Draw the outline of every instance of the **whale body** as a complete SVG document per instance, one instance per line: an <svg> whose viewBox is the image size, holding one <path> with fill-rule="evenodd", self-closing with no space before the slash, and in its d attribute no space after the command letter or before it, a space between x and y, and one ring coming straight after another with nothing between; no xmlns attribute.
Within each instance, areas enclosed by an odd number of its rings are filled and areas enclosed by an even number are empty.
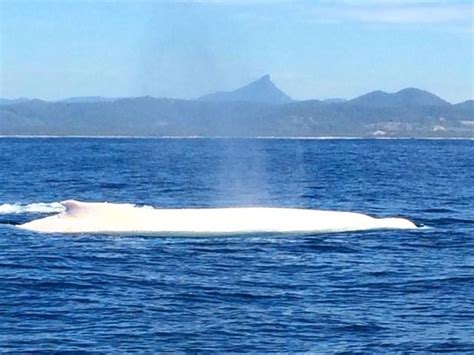
<svg viewBox="0 0 474 355"><path fill-rule="evenodd" d="M357 231L379 229L412 229L417 228L415 224L404 218L375 218L359 213L290 208L251 207L247 208L203 208L181 209L163 209L146 206L140 207L130 204L124 204L89 202L81 202L73 200L69 200L60 203L65 207L65 211L55 215L39 219L20 225L19 228L42 233L85 233L130 234L136 233L149 234L168 234L191 235L260 233L285 233L292 232L296 233L313 232L317 233L332 232Z"/></svg>

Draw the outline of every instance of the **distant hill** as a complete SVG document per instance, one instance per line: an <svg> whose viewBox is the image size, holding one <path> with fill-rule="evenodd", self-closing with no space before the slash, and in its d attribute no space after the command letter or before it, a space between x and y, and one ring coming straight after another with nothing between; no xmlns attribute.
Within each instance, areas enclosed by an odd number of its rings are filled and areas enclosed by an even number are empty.
<svg viewBox="0 0 474 355"><path fill-rule="evenodd" d="M417 107L425 107L436 106L441 107L450 105L448 102L433 94L426 91L414 88L407 88L395 93L387 93L383 91L375 91L355 98L349 101L349 103L362 106L381 107L400 107L404 106Z"/></svg>
<svg viewBox="0 0 474 355"><path fill-rule="evenodd" d="M10 99L0 98L0 105L8 105L20 103L25 102L30 100L26 98L22 98Z"/></svg>
<svg viewBox="0 0 474 355"><path fill-rule="evenodd" d="M474 100L469 100L462 102L455 105L453 106L456 107L458 109L472 111L470 112L474 112Z"/></svg>
<svg viewBox="0 0 474 355"><path fill-rule="evenodd" d="M285 137L321 137L330 136L353 137L474 137L474 100L453 105L433 94L422 90L410 88L394 93L375 91L348 101L321 100L292 101L275 87L267 75L236 91L211 95L195 100L186 100L145 97L104 100L100 98L67 100L60 102L50 102L39 100L29 100L0 105L0 135L51 135L128 136L228 136L249 137L262 136Z"/></svg>
<svg viewBox="0 0 474 355"><path fill-rule="evenodd" d="M106 102L112 102L117 100L117 98L111 98L96 96L85 96L83 97L72 97L63 99L58 101L58 102L69 103L87 103Z"/></svg>
<svg viewBox="0 0 474 355"><path fill-rule="evenodd" d="M242 101L249 102L255 102L271 104L282 104L291 102L293 100L277 87L271 80L269 75L265 75L259 79L245 86L233 91L226 91L218 92L200 97L197 99L201 101L218 102Z"/></svg>
<svg viewBox="0 0 474 355"><path fill-rule="evenodd" d="M326 99L322 100L322 102L331 104L338 103L342 103L348 101L347 99L339 98L328 98L330 99Z"/></svg>

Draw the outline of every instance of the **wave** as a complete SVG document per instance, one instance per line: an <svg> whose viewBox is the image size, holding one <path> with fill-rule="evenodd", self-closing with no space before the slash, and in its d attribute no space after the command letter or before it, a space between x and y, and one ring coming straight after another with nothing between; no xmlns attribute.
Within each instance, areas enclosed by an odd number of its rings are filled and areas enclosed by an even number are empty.
<svg viewBox="0 0 474 355"><path fill-rule="evenodd" d="M66 209L64 205L59 202L55 202L51 203L43 203L21 204L0 204L0 215L11 214L38 213L53 213L64 212Z"/></svg>
<svg viewBox="0 0 474 355"><path fill-rule="evenodd" d="M18 226L18 228L44 233L71 233L156 234L200 235L221 234L310 232L322 233L327 232L361 231L379 229L416 229L416 225L407 219L399 218L375 218L359 213L289 208L268 208L264 207L234 208L172 209L161 209L148 206L139 207L131 204L99 203L95 202L89 203L71 200L58 203L66 210L55 215L35 220Z"/></svg>

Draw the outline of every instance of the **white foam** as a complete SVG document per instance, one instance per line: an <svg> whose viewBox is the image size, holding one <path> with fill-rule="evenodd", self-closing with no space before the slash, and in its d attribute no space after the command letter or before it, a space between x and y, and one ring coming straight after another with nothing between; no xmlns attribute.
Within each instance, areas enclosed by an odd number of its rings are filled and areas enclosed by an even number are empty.
<svg viewBox="0 0 474 355"><path fill-rule="evenodd" d="M375 218L359 213L302 209L253 207L249 208L214 208L192 209L159 209L147 206L139 207L129 204L97 203L86 203L71 200L60 203L67 210L56 215L32 221L18 227L36 232L53 233L106 233L129 234L137 233L152 234L169 234L192 235L260 233L311 232L332 232L355 231L378 229L415 229L415 225L407 219L399 218Z"/></svg>
<svg viewBox="0 0 474 355"><path fill-rule="evenodd" d="M21 204L0 204L0 215L5 214L13 214L34 213L53 213L62 212L66 210L66 209L61 203L57 202L51 203L43 203Z"/></svg>

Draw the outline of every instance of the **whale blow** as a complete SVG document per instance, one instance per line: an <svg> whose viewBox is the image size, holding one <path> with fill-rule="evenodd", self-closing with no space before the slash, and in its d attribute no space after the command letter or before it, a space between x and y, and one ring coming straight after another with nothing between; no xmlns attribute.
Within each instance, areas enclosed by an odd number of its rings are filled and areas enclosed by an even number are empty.
<svg viewBox="0 0 474 355"><path fill-rule="evenodd" d="M407 219L399 218L376 218L359 213L291 208L277 208L263 207L168 209L155 208L148 206L141 207L131 204L124 204L89 202L81 202L73 200L69 200L60 203L66 210L56 215L34 220L17 227L35 232L48 233L87 233L130 234L134 233L153 234L203 235L216 234L275 233L295 232L293 233L313 232L317 233L332 232L357 231L380 229L416 229L416 225Z"/></svg>

